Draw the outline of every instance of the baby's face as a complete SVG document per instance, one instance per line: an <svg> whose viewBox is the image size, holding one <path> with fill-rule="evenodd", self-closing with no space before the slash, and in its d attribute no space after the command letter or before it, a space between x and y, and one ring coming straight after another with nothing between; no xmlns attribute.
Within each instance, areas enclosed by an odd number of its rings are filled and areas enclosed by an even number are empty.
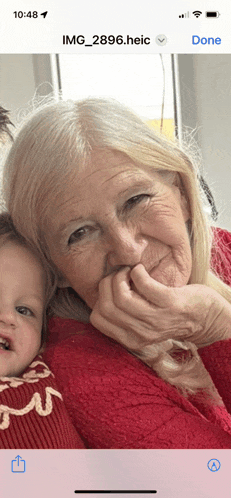
<svg viewBox="0 0 231 498"><path fill-rule="evenodd" d="M0 245L0 377L7 376L19 376L38 353L41 345L41 335L45 295L45 282L44 273L41 264L29 250L11 241L5 241L4 245Z"/></svg>

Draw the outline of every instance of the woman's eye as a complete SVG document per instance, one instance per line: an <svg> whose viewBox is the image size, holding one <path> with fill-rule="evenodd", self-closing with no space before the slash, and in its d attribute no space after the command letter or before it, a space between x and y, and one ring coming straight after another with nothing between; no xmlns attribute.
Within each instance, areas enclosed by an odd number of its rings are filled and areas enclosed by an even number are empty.
<svg viewBox="0 0 231 498"><path fill-rule="evenodd" d="M34 314L30 309L26 307L20 306L21 307L16 307L17 312L22 315L27 316L34 316Z"/></svg>
<svg viewBox="0 0 231 498"><path fill-rule="evenodd" d="M68 245L81 241L84 237L89 235L90 234L91 234L94 229L90 226L85 226L87 227L82 227L78 229L74 232L71 235L68 240Z"/></svg>
<svg viewBox="0 0 231 498"><path fill-rule="evenodd" d="M135 206L144 200L150 198L150 195L148 194L140 194L135 196L134 196L129 199L126 201L125 206L125 210L128 209L129 209Z"/></svg>

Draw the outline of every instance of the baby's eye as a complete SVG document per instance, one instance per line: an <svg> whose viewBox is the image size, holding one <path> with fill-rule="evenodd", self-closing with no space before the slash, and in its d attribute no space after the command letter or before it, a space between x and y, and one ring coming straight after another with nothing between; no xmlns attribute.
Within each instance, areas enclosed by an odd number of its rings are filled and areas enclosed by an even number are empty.
<svg viewBox="0 0 231 498"><path fill-rule="evenodd" d="M74 243L82 241L84 238L92 234L94 230L94 227L92 226L85 226L78 229L72 233L68 240L68 245L70 245Z"/></svg>
<svg viewBox="0 0 231 498"><path fill-rule="evenodd" d="M141 194L134 196L127 200L124 207L125 211L130 209L134 207L138 204L144 200L145 200L151 197L149 194Z"/></svg>
<svg viewBox="0 0 231 498"><path fill-rule="evenodd" d="M16 308L17 312L22 315L27 316L34 316L34 313L28 308L23 306L19 306L17 307Z"/></svg>

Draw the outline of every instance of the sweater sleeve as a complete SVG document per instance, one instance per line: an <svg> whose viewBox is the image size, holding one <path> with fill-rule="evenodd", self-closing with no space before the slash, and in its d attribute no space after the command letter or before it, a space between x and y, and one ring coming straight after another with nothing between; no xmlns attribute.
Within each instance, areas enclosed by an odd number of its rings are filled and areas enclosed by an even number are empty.
<svg viewBox="0 0 231 498"><path fill-rule="evenodd" d="M217 342L198 351L207 371L208 371L223 401L229 413L231 413L231 339Z"/></svg>
<svg viewBox="0 0 231 498"><path fill-rule="evenodd" d="M203 362L206 368L210 374L216 387L226 406L227 410L231 413L231 340L227 341L220 341L213 344L198 351ZM227 285L231 286L231 234L226 230L218 228L213 228L213 243L211 256L211 268L216 275L224 281Z"/></svg>
<svg viewBox="0 0 231 498"><path fill-rule="evenodd" d="M68 415L54 377L47 365L43 361L42 356L37 356L21 377L0 377L0 449L76 449L84 448L84 444L72 424Z"/></svg>
<svg viewBox="0 0 231 498"><path fill-rule="evenodd" d="M54 374L70 417L75 428L88 448L121 449L188 449L231 448L231 418L225 409L220 407L209 410L200 410L193 403L186 399L174 388L156 376L152 370L114 341L104 336L89 325L84 325L71 320L52 319L50 326L49 343L44 355ZM231 407L230 382L226 379L231 379L231 371L229 363L231 345L223 342L199 350L201 357L229 411ZM212 268L227 284L231 286L231 236L228 232L214 228L214 244L212 254Z"/></svg>
<svg viewBox="0 0 231 498"><path fill-rule="evenodd" d="M71 336L63 335L64 339L56 343L50 343L45 353L45 358L54 373L68 412L73 424L88 448L115 449L167 449L231 448L231 425L228 413L226 422L220 420L216 415L209 417L180 394L176 389L159 378L152 370L114 341L106 337L89 325L81 330L81 324L70 320L58 320L53 325L57 331L65 328L71 330Z"/></svg>
<svg viewBox="0 0 231 498"><path fill-rule="evenodd" d="M226 230L218 228L213 228L212 233L213 231L213 242L211 254L211 268L216 275L224 281L227 285L231 286L231 234Z"/></svg>

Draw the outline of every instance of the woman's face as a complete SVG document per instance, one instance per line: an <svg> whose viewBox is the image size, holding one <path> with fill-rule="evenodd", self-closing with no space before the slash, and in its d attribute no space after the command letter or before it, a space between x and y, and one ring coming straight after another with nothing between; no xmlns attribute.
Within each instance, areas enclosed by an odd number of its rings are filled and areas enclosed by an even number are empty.
<svg viewBox="0 0 231 498"><path fill-rule="evenodd" d="M192 262L190 245L186 225L189 215L186 201L177 186L168 184L159 174L135 167L131 160L121 153L109 151L100 152L96 151L92 156L91 163L83 171L79 172L64 191L62 198L53 205L49 214L49 231L47 239L53 261L60 270L64 278L62 285L72 287L92 309L98 299L98 289L100 281L113 271L118 271L123 265L132 267L141 262L152 278L168 286L176 287L186 285L190 278Z"/></svg>

